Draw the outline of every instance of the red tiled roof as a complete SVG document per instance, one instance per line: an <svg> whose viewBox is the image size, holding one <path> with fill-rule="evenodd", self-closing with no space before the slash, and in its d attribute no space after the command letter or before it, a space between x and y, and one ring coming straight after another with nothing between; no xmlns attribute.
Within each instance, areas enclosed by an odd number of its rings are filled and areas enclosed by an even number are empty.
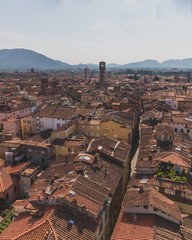
<svg viewBox="0 0 192 240"><path fill-rule="evenodd" d="M122 208L113 233L111 239L112 240L153 240L153 227L155 220L153 215L146 215L140 214L142 215L136 215L123 213L124 209Z"/></svg>
<svg viewBox="0 0 192 240"><path fill-rule="evenodd" d="M56 239L61 239L76 240L74 239L83 240L91 240L95 239L96 233L98 229L98 225L95 221L88 219L82 219L80 215L73 214L71 210L65 207L45 206L43 210L43 216L39 217L32 217L30 213L21 213L9 226L0 236L0 239L5 240L15 239L16 240L28 240L35 239L42 240L47 239L51 240ZM68 221L73 220L73 225Z"/></svg>
<svg viewBox="0 0 192 240"><path fill-rule="evenodd" d="M18 163L18 164L13 166L11 165L6 165L2 167L4 168L2 168L4 172L15 174L19 174L17 173L31 162L27 161L26 162Z"/></svg>
<svg viewBox="0 0 192 240"><path fill-rule="evenodd" d="M127 190L123 205L129 208L140 205L150 205L157 208L162 211L180 221L181 221L181 214L178 205L174 202L157 191L151 187L149 188L150 187L146 188L143 188L143 192L142 190L140 193L139 188L135 188L129 189Z"/></svg>
<svg viewBox="0 0 192 240"><path fill-rule="evenodd" d="M6 240L13 239L32 239L24 236L22 238L21 236L33 230L37 227L46 222L53 212L55 208L56 207L50 206L46 206L44 209L44 213L42 217L38 218L34 218L30 213L21 213L8 227L0 236L0 239ZM37 235L36 239L46 239L44 238L46 237L42 238ZM39 232L40 236L43 233Z"/></svg>
<svg viewBox="0 0 192 240"><path fill-rule="evenodd" d="M169 153L167 156L156 159L159 160L157 161L169 163L180 166L189 168L191 166L184 160L188 160L186 158L178 154L174 153Z"/></svg>
<svg viewBox="0 0 192 240"><path fill-rule="evenodd" d="M0 192L4 192L12 186L18 179L17 177L10 174L4 172L0 172Z"/></svg>

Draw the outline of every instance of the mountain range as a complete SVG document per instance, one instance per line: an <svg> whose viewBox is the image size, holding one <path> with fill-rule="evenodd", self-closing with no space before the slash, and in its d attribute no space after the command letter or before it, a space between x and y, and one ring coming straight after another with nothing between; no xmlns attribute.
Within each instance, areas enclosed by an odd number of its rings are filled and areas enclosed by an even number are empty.
<svg viewBox="0 0 192 240"><path fill-rule="evenodd" d="M52 59L45 56L34 51L25 49L2 49L0 52L0 69L1 71L5 70L9 71L18 70L26 70L32 68L40 70L57 70L78 69L78 68L82 69L86 67L93 69L98 69L98 64L85 64L71 65L67 63ZM150 59L138 62L128 63L129 64L120 65L115 63L107 64L107 69L171 69L175 68L180 69L192 69L192 58L186 58L181 60L177 59L173 59L167 60L161 63L156 60L150 60Z"/></svg>

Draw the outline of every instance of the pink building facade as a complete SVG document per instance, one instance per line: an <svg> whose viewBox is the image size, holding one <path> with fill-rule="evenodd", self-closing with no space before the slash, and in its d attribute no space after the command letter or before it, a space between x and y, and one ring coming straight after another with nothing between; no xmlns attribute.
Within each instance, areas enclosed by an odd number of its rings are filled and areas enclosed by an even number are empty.
<svg viewBox="0 0 192 240"><path fill-rule="evenodd" d="M15 119L22 118L29 116L32 114L32 108L30 107L26 107L28 108L18 109L16 110L12 109L12 111L2 112L0 112L0 124L4 123L3 122L3 120L11 119L11 118Z"/></svg>
<svg viewBox="0 0 192 240"><path fill-rule="evenodd" d="M20 119L8 119L5 121L3 121L3 132L11 134L14 137L21 137L21 123Z"/></svg>

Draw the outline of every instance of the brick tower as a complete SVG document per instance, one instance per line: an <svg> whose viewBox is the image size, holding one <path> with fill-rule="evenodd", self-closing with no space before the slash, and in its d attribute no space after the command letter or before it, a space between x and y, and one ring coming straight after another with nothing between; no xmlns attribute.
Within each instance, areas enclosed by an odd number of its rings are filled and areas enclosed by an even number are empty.
<svg viewBox="0 0 192 240"><path fill-rule="evenodd" d="M105 86L105 74L106 64L103 60L102 62L99 62L99 74L100 88L104 88Z"/></svg>

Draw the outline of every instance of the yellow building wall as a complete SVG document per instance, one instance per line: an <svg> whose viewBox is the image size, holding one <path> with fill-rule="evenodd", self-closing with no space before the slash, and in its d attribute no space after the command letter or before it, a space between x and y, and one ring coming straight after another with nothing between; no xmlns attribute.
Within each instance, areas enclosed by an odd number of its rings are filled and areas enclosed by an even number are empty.
<svg viewBox="0 0 192 240"><path fill-rule="evenodd" d="M61 156L69 154L69 153L74 151L75 149L75 147L73 146L69 147L71 146L63 146L53 145L53 153L56 158L60 157ZM67 150L70 148L70 151Z"/></svg>
<svg viewBox="0 0 192 240"><path fill-rule="evenodd" d="M107 104L107 105L111 104L112 98L112 96L101 96L87 95L83 95L81 98L81 102L86 102L90 101L90 102L94 101L103 102Z"/></svg>
<svg viewBox="0 0 192 240"><path fill-rule="evenodd" d="M35 117L34 119L31 115L30 117L22 118L21 121L21 131L22 139L26 139L28 138L36 133L36 124Z"/></svg>
<svg viewBox="0 0 192 240"><path fill-rule="evenodd" d="M122 127L123 125L114 121L110 121L106 122L101 122L100 125L92 125L88 123L89 124L82 124L78 123L77 126L77 132L80 134L84 134L90 137L100 137L107 136L111 138L114 138L122 140L129 143L131 142L132 134L132 129L128 127Z"/></svg>
<svg viewBox="0 0 192 240"><path fill-rule="evenodd" d="M69 129L59 131L57 130L58 131L53 131L51 135L51 144L55 138L63 139L67 137L71 134L77 133L76 132L76 124L73 124L73 125L68 128Z"/></svg>
<svg viewBox="0 0 192 240"><path fill-rule="evenodd" d="M186 167L178 166L180 167L180 171L181 173L184 169L185 173L188 173L188 168ZM174 165L173 168L174 171L176 171L176 169L177 165Z"/></svg>

